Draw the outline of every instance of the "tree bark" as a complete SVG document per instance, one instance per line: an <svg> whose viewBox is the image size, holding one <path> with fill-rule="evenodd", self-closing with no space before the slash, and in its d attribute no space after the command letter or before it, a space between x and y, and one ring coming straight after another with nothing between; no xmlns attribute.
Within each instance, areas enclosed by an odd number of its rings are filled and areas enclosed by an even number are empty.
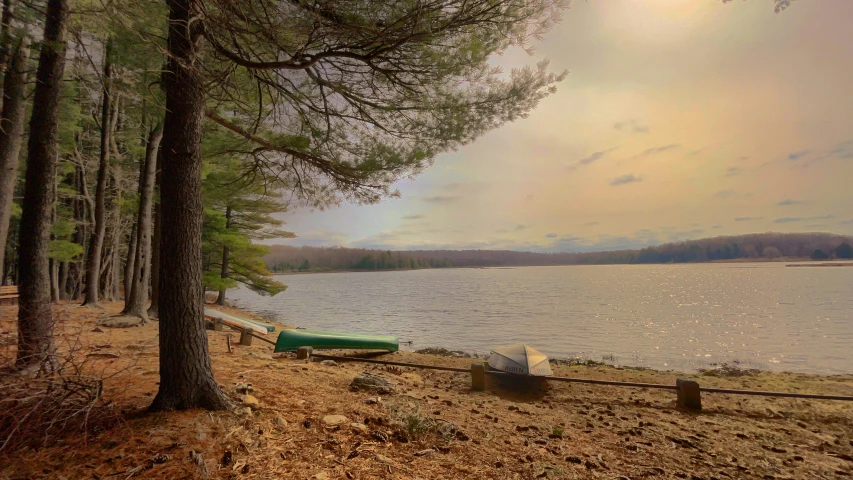
<svg viewBox="0 0 853 480"><path fill-rule="evenodd" d="M160 260L160 237L161 239L160 203L155 199L153 219L152 247L151 252L151 301L147 313L150 318L155 318L159 319L159 282ZM155 183L159 185L160 174L157 172ZM160 154L162 157L162 150Z"/></svg>
<svg viewBox="0 0 853 480"><path fill-rule="evenodd" d="M53 303L58 303L60 299L59 282L59 263L54 259L50 259L49 263L51 282L51 299Z"/></svg>
<svg viewBox="0 0 853 480"><path fill-rule="evenodd" d="M5 261L5 253L8 237L15 186L18 175L19 156L23 138L25 115L25 91L27 76L26 70L29 51L29 41L28 37L23 37L16 43L11 55L10 64L7 69L3 84L3 96L2 117L0 117L0 285L5 277L4 267Z"/></svg>
<svg viewBox="0 0 853 480"><path fill-rule="evenodd" d="M124 297L126 304L131 294L131 286L133 282L133 277L135 270L135 265L137 245L137 237L138 221L133 223L130 237L128 240L128 249L126 257L123 283L124 291Z"/></svg>
<svg viewBox="0 0 853 480"><path fill-rule="evenodd" d="M203 315L204 307L202 273L202 226L201 177L202 163L200 148L205 98L202 70L198 64L202 40L199 22L191 22L191 18L199 12L199 0L169 0L170 15L168 39L168 64L163 75L166 97L163 145L164 154L161 186L160 315L159 321L160 381L159 391L150 408L156 410L188 409L192 408L227 409L231 403L213 377Z"/></svg>
<svg viewBox="0 0 853 480"><path fill-rule="evenodd" d="M60 264L59 279L59 300L67 300L69 296L68 291L68 286L69 272L70 262L63 262Z"/></svg>
<svg viewBox="0 0 853 480"><path fill-rule="evenodd" d="M148 316L146 306L150 269L152 201L156 172L159 146L163 135L162 126L158 125L149 134L146 149L144 168L140 176L140 194L137 227L136 251L134 263L135 267L131 278L130 295L126 301L124 314L138 316L147 322Z"/></svg>
<svg viewBox="0 0 853 480"><path fill-rule="evenodd" d="M50 280L48 268L48 255L56 164L57 160L58 116L61 89L65 66L66 32L69 9L68 0L47 0L44 34L37 71L28 145L27 167L19 243L19 284L18 343L16 366L22 368L43 364L54 351L53 332L54 324L50 300Z"/></svg>
<svg viewBox="0 0 853 480"><path fill-rule="evenodd" d="M2 25L0 25L0 41L2 41L2 45L0 45L0 73L5 73L6 69L10 62L10 58L14 55L12 52L12 36L10 35L11 23L13 18L14 6L12 0L3 0L2 13Z"/></svg>
<svg viewBox="0 0 853 480"><path fill-rule="evenodd" d="M112 66L110 56L111 40L108 40L106 46L103 80L103 93L101 115L101 130L99 168L98 170L94 213L95 221L87 255L86 265L87 269L84 305L95 306L99 305L100 275L101 261L106 230L106 207L105 200L110 148L110 140L112 121L112 102L110 88Z"/></svg>
<svg viewBox="0 0 853 480"><path fill-rule="evenodd" d="M227 279L229 271L229 248L226 244L223 249L220 278ZM219 305L225 305L226 287L221 287L216 302ZM227 205L225 214L226 220L226 230L230 228L231 224L231 207Z"/></svg>

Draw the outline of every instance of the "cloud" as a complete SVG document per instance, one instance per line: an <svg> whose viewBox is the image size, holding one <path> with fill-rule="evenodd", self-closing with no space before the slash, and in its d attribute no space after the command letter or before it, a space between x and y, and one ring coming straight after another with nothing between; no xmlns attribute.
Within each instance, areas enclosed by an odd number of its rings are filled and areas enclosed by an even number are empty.
<svg viewBox="0 0 853 480"><path fill-rule="evenodd" d="M829 215L806 217L781 217L774 220L774 223L780 224L789 223L808 221L822 220L831 219L835 218L834 215L828 214Z"/></svg>
<svg viewBox="0 0 853 480"><path fill-rule="evenodd" d="M642 157L656 154L681 148L681 144L671 144L647 149L631 158L638 158Z"/></svg>
<svg viewBox="0 0 853 480"><path fill-rule="evenodd" d="M749 221L760 220L764 218L762 217L738 217L734 218L734 221L739 222Z"/></svg>
<svg viewBox="0 0 853 480"><path fill-rule="evenodd" d="M555 238L559 237L559 235L555 233L549 233L544 236L547 238Z"/></svg>
<svg viewBox="0 0 853 480"><path fill-rule="evenodd" d="M599 225L600 222L596 221L592 221L579 225L584 227L589 226L594 226Z"/></svg>
<svg viewBox="0 0 853 480"><path fill-rule="evenodd" d="M853 225L853 219L845 221L841 221L837 223L840 225Z"/></svg>
<svg viewBox="0 0 853 480"><path fill-rule="evenodd" d="M786 199L777 203L778 206L782 206L799 205L804 203L806 203L800 200L790 199Z"/></svg>
<svg viewBox="0 0 853 480"><path fill-rule="evenodd" d="M611 186L617 186L626 184L639 182L642 181L642 177L636 176L633 174L625 174L627 175L622 175L613 179L610 183Z"/></svg>
<svg viewBox="0 0 853 480"><path fill-rule="evenodd" d="M522 224L519 224L514 227L515 232L516 231L520 231L524 230L528 228L526 225Z"/></svg>
<svg viewBox="0 0 853 480"><path fill-rule="evenodd" d="M645 134L649 133L649 126L641 124L635 120L628 120L630 121L617 122L613 124L613 128L619 131L625 131L636 134Z"/></svg>
<svg viewBox="0 0 853 480"><path fill-rule="evenodd" d="M600 151L595 152L588 156L578 161L576 164L569 167L573 170L579 166L588 165L602 158L612 151L617 149L619 147L613 147L608 149Z"/></svg>
<svg viewBox="0 0 853 480"><path fill-rule="evenodd" d="M710 228L715 229L719 229L723 227L720 225L714 225Z"/></svg>
<svg viewBox="0 0 853 480"><path fill-rule="evenodd" d="M346 245L348 237L346 233L337 231L325 230L316 230L306 233L298 233L298 237L291 239L282 239L278 238L266 243L271 243L287 245L302 246L335 246Z"/></svg>
<svg viewBox="0 0 853 480"><path fill-rule="evenodd" d="M732 189L724 189L726 190L721 190L715 193L713 197L722 198L730 198L736 195L736 191Z"/></svg>
<svg viewBox="0 0 853 480"><path fill-rule="evenodd" d="M737 176L743 173L744 171L743 169L739 167L734 166L726 169L724 176L728 177Z"/></svg>
<svg viewBox="0 0 853 480"><path fill-rule="evenodd" d="M408 215L401 217L405 220L416 220L425 218L425 215L421 214L415 214L411 215Z"/></svg>
<svg viewBox="0 0 853 480"><path fill-rule="evenodd" d="M801 151L789 153L787 158L791 161L796 161L808 154L809 154L811 150L807 149Z"/></svg>

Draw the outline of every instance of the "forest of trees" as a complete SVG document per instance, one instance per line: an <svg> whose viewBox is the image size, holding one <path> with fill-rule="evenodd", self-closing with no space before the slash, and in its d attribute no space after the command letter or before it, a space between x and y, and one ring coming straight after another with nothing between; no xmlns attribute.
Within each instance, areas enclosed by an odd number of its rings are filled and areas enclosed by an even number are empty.
<svg viewBox="0 0 853 480"><path fill-rule="evenodd" d="M227 408L231 403L213 378L203 318L205 290L213 290L223 302L226 290L239 281L260 292L274 294L285 287L271 279L262 259L268 250L256 240L290 236L272 216L294 202L320 208L344 202L372 203L394 194L394 182L421 173L439 154L465 145L491 129L527 115L565 75L550 72L546 61L504 73L488 64L491 57L513 46L525 47L557 22L567 2L559 0L387 1L169 0L165 2L129 0L3 0L0 40L0 73L3 77L0 152L0 282L19 286L17 348L10 368L22 376L51 370L56 352L52 303L71 300L96 309L105 301L124 301L124 315L158 318L160 384L150 409ZM398 259L369 255L355 262L363 268L382 268Z"/></svg>
<svg viewBox="0 0 853 480"><path fill-rule="evenodd" d="M822 233L765 233L703 239L665 244L641 249L578 253L543 253L501 250L451 250L389 251L335 247L296 247L284 245L272 245L264 259L269 269L275 272L341 270L379 270L409 268L478 267L493 266L537 266L594 264L674 263L718 261L741 259L767 260L782 259L853 259L853 237Z"/></svg>

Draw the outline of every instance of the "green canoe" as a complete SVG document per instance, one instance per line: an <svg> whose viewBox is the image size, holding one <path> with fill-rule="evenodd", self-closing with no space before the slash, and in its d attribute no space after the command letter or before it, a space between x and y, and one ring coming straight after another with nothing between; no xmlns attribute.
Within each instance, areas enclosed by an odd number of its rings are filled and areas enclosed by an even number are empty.
<svg viewBox="0 0 853 480"><path fill-rule="evenodd" d="M283 352L294 351L303 346L309 346L315 349L360 349L396 351L400 348L397 337L390 336L319 331L300 329L284 329L279 335L273 352Z"/></svg>

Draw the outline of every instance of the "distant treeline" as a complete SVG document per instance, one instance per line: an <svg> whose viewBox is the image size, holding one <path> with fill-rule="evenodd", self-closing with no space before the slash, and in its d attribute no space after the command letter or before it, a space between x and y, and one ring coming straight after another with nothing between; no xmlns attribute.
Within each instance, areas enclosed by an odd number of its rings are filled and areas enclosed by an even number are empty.
<svg viewBox="0 0 853 480"><path fill-rule="evenodd" d="M590 264L635 264L703 262L719 260L752 259L810 258L818 260L834 258L847 259L853 258L853 237L822 233L764 233L735 236L725 236L665 244L641 249L579 253L542 253L505 250L437 250L391 251L337 247L298 247L282 245L271 246L269 254L263 258L269 269L275 272L296 271L350 270L375 270L429 268L497 266L536 266Z"/></svg>

